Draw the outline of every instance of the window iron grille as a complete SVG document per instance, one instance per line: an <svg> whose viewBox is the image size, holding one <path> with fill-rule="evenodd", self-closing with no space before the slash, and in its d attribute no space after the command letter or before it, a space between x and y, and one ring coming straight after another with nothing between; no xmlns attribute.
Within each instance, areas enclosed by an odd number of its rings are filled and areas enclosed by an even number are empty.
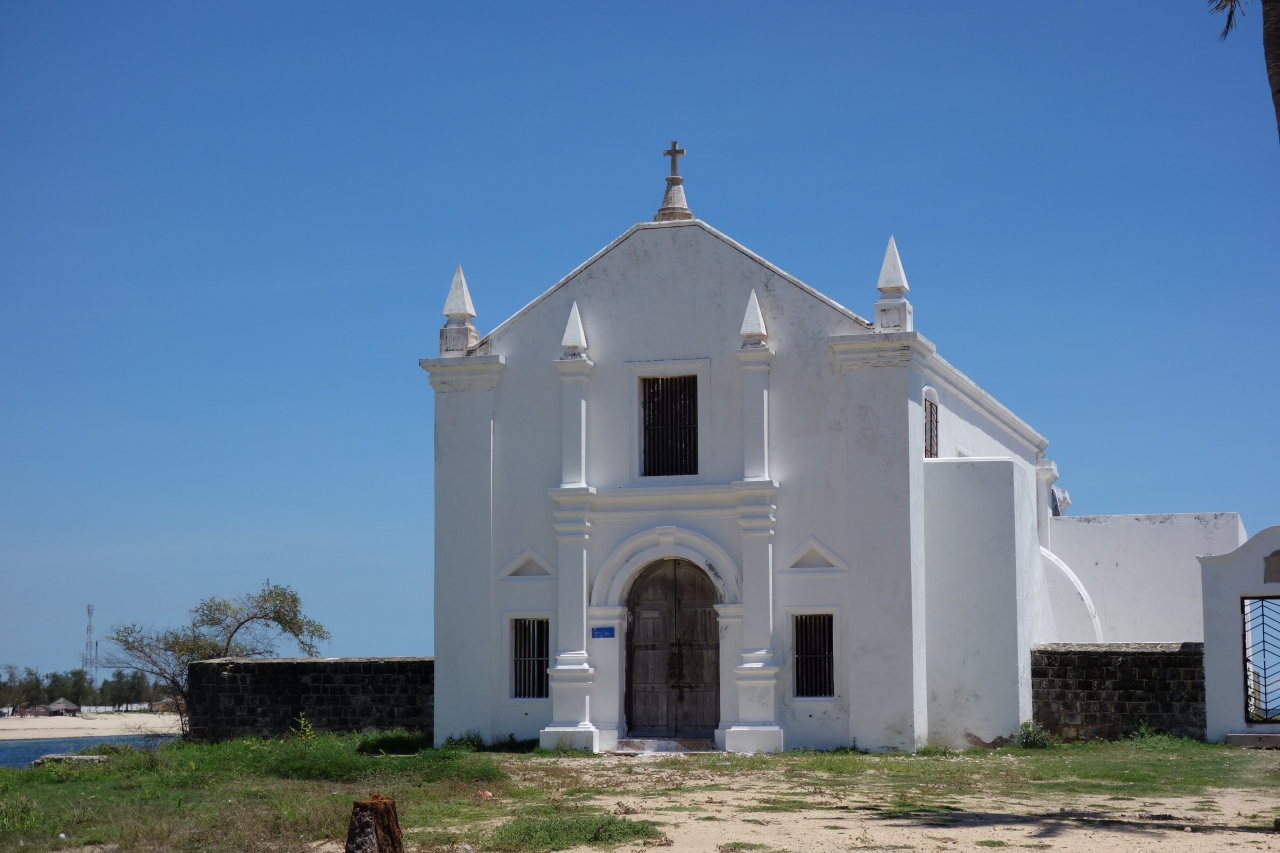
<svg viewBox="0 0 1280 853"><path fill-rule="evenodd" d="M927 397L924 401L924 412L925 458L939 458L938 430L938 408L937 403Z"/></svg>
<svg viewBox="0 0 1280 853"><path fill-rule="evenodd" d="M834 683L834 661L833 614L815 614L811 615L795 615L794 620L795 644L795 696L800 697L831 697L835 696Z"/></svg>
<svg viewBox="0 0 1280 853"><path fill-rule="evenodd" d="M548 672L549 664L549 619L513 619L513 697L518 698L547 698L549 694Z"/></svg>
<svg viewBox="0 0 1280 853"><path fill-rule="evenodd" d="M1242 598L1242 610L1244 621L1244 666L1246 709L1246 721L1253 723L1280 722L1280 597L1266 598Z"/></svg>
<svg viewBox="0 0 1280 853"><path fill-rule="evenodd" d="M643 378L641 382L643 429L642 476L696 475L698 471L698 436L697 375Z"/></svg>

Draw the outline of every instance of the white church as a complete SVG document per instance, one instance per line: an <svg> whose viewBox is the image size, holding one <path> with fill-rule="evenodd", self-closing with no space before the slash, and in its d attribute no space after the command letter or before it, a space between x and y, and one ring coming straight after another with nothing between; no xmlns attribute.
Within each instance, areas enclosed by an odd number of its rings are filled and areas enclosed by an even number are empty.
<svg viewBox="0 0 1280 853"><path fill-rule="evenodd" d="M1238 514L1069 516L1046 438L945 360L917 328L902 262L890 236L868 320L696 218L687 205L674 142L665 199L653 220L635 225L482 338L461 266L448 293L438 358L422 359L435 393L435 737L539 738L543 746L609 751L634 741L671 741L741 752L850 746L873 751L909 751L929 742L968 748L1007 736L1032 715L1030 649L1043 642L1184 642L1204 639L1199 555L1228 554L1246 541Z"/></svg>

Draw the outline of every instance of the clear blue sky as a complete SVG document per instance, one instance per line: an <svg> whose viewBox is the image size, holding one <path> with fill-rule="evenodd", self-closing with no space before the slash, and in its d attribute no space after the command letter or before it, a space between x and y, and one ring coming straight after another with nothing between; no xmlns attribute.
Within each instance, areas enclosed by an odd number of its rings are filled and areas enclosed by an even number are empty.
<svg viewBox="0 0 1280 853"><path fill-rule="evenodd" d="M79 663L85 603L95 603L100 635L113 622L177 623L201 596L249 591L267 577L299 589L309 611L333 630L332 655L421 654L432 652L432 392L415 359L436 353L440 312L455 262L463 262L485 332L634 223L652 217L662 196L666 144L679 137L690 205L698 216L854 310L868 314L887 236L895 232L912 288L917 326L945 356L1047 436L1078 514L1239 510L1250 532L1280 521L1280 322L1280 146L1266 86L1257 3L1224 45L1201 0L1124 3L550 4L0 2L0 661L63 670Z"/></svg>

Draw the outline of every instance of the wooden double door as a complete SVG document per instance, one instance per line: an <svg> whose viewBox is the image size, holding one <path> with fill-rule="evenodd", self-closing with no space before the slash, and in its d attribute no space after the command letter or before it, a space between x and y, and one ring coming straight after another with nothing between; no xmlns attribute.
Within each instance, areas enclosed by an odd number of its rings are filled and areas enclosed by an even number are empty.
<svg viewBox="0 0 1280 853"><path fill-rule="evenodd" d="M628 604L626 711L629 734L634 737L655 737L711 739L719 723L719 637L715 588L706 574L689 561L668 558L646 567L633 585Z"/></svg>

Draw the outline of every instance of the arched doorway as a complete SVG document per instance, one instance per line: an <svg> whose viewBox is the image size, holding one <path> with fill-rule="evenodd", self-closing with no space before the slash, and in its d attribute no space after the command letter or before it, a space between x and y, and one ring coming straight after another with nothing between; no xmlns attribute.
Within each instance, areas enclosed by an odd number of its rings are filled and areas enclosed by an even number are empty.
<svg viewBox="0 0 1280 853"><path fill-rule="evenodd" d="M646 567L633 584L628 600L626 715L630 736L711 739L719 723L719 639L716 589L706 574L688 560L666 558Z"/></svg>

